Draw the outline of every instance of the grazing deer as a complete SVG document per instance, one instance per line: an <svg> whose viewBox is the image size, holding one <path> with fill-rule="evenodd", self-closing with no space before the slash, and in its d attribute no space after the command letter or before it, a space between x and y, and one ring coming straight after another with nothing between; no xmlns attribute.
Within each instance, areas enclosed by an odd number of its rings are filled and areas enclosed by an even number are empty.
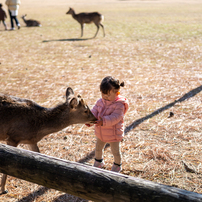
<svg viewBox="0 0 202 202"><path fill-rule="evenodd" d="M79 94L76 98L73 91L69 86L66 91L66 101L52 108L47 108L39 106L38 104L32 101L27 99L23 99L11 96L0 94L0 141L6 141L8 145L16 147L21 143L29 145L31 150L36 152L40 152L37 143L45 136L63 129L70 125L75 124L93 123L97 120L91 112L85 101L81 97ZM6 193L5 188L6 181L7 175L3 174L1 182L1 190L0 195Z"/></svg>
<svg viewBox="0 0 202 202"><path fill-rule="evenodd" d="M21 17L25 23L27 27L32 27L37 26L41 27L42 26L40 22L36 20L31 19L27 20L24 18L28 15L26 14Z"/></svg>
<svg viewBox="0 0 202 202"><path fill-rule="evenodd" d="M92 38L95 38L96 37L100 27L101 26L103 30L103 34L105 37L105 32L104 27L101 23L102 20L104 20L104 16L97 12L87 13L83 13L75 14L75 13L74 9L70 8L68 12L65 14L71 14L73 18L79 22L81 26L81 38L83 35L83 28L85 23L87 23L88 24L93 22L97 27L97 31L94 37Z"/></svg>

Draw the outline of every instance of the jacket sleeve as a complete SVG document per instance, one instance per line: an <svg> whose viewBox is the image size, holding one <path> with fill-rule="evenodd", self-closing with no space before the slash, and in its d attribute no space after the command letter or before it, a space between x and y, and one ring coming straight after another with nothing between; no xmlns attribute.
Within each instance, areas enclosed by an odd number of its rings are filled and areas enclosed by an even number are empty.
<svg viewBox="0 0 202 202"><path fill-rule="evenodd" d="M124 116L124 112L125 108L124 104L120 102L121 103L117 104L115 109L112 114L108 115L109 116L104 116L102 117L103 121L103 126L111 126L115 125L122 120Z"/></svg>
<svg viewBox="0 0 202 202"><path fill-rule="evenodd" d="M96 118L98 119L98 107L97 102L91 111Z"/></svg>

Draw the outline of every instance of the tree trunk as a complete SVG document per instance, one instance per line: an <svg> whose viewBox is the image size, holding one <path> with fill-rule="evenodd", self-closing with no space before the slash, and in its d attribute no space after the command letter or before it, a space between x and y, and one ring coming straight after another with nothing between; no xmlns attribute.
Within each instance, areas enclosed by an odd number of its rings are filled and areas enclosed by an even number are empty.
<svg viewBox="0 0 202 202"><path fill-rule="evenodd" d="M1 144L0 145L0 172L19 178L51 188L58 190L86 199L95 201L110 202L175 202L193 202L202 201L202 195L173 187L155 183L149 181L120 174L105 170L92 167L87 165L60 159L48 156L42 154L21 149Z"/></svg>

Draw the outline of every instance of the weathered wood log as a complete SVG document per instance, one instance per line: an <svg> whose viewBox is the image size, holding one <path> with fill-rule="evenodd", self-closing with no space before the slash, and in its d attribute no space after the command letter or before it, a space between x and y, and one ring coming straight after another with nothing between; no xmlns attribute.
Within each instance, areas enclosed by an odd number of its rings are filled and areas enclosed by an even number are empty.
<svg viewBox="0 0 202 202"><path fill-rule="evenodd" d="M82 198L95 201L118 202L160 202L202 202L202 195L177 188L152 182L145 180L124 175L82 164L52 157L46 155L17 148L1 144L0 145L0 172L19 178L51 188L59 190Z"/></svg>

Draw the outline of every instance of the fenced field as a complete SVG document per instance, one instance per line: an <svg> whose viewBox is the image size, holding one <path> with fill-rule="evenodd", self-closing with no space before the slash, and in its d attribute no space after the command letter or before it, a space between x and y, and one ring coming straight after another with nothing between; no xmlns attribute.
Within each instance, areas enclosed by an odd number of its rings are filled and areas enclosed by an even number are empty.
<svg viewBox="0 0 202 202"><path fill-rule="evenodd" d="M91 0L87 1L77 0L52 0L36 1L26 0L21 3L18 18L21 24L21 29L13 31L4 31L4 27L0 23L0 93L4 93L33 100L44 107L52 107L65 100L65 91L68 86L72 87L76 94L81 94L91 108L100 97L99 84L103 77L111 75L125 82L125 87L121 89L121 94L127 97L130 103L130 108L125 117L125 123L127 130L122 144L123 166L122 174L128 175L172 186L202 194L202 55L202 2L198 0L151 0L145 1L137 0ZM93 153L95 146L95 139L93 127L89 128L84 125L73 125L57 133L51 134L40 141L38 145L43 154L91 165L93 164ZM0 201L11 202L42 202L87 201L56 190L50 189L9 176L7 182L8 194L0 196ZM73 7L77 13L98 11L106 17L103 23L107 36L103 37L101 28L96 38L92 39L96 31L95 24L85 25L83 38L80 38L80 25L69 15L64 14L69 10L69 7ZM42 27L27 28L20 17L27 13L27 19L35 19L41 21ZM109 147L104 152L105 169L110 170L113 162L111 151ZM10 28L10 22L7 18L6 23ZM29 148L20 144L19 148ZM7 9L4 3L3 8Z"/></svg>

